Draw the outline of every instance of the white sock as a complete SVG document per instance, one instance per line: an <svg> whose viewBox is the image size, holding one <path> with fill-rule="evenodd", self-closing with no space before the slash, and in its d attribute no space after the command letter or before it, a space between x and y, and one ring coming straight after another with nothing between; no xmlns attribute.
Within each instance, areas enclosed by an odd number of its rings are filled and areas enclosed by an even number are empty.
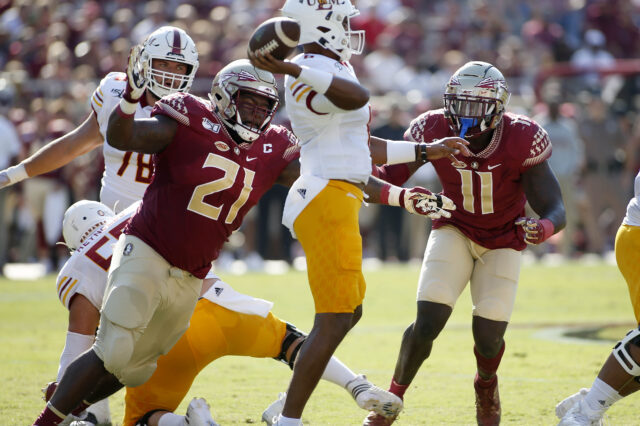
<svg viewBox="0 0 640 426"><path fill-rule="evenodd" d="M597 412L603 413L613 404L623 398L617 391L605 382L598 378L596 378L593 383L589 392L585 397L584 401L587 403L588 407Z"/></svg>
<svg viewBox="0 0 640 426"><path fill-rule="evenodd" d="M321 377L321 379L329 381L342 387L346 387L347 383L357 377L357 375L338 359L334 356L332 356L329 361Z"/></svg>
<svg viewBox="0 0 640 426"><path fill-rule="evenodd" d="M174 413L168 412L161 416L158 422L158 426L183 426L185 423L185 417Z"/></svg>
<svg viewBox="0 0 640 426"><path fill-rule="evenodd" d="M281 414L280 414L277 419L276 423L274 423L278 426L301 426L302 424L301 419L297 418L290 418L286 417Z"/></svg>
<svg viewBox="0 0 640 426"><path fill-rule="evenodd" d="M91 347L96 336L76 333L68 331L64 348L60 358L59 369L57 375L57 381L60 381L68 365L79 355Z"/></svg>

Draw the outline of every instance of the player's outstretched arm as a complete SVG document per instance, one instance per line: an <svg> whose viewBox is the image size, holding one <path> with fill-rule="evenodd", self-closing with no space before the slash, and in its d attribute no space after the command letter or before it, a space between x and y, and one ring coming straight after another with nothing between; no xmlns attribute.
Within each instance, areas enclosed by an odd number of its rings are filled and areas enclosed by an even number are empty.
<svg viewBox="0 0 640 426"><path fill-rule="evenodd" d="M385 140L371 135L370 142L370 147L373 163L378 164L393 164L417 162L420 166L428 161L435 160L442 158L448 158L451 162L455 164L459 163L455 155L470 156L471 152L468 148L469 142L464 139L456 137L450 137L437 140L429 143L421 142Z"/></svg>
<svg viewBox="0 0 640 426"><path fill-rule="evenodd" d="M120 150L147 153L159 153L173 140L178 124L173 120L162 116L153 117L149 119L133 119L141 97L145 94L147 84L143 67L139 59L143 49L139 45L133 47L130 52L127 70L127 85L121 101L112 112L109 118L107 133L107 140L110 145Z"/></svg>
<svg viewBox="0 0 640 426"><path fill-rule="evenodd" d="M440 194L435 194L422 187L404 188L392 185L374 176L370 176L369 180L364 190L369 197L368 202L402 207L410 213L419 215L426 216L432 219L437 219L441 217L451 217L450 211L455 210L456 207L452 200L445 196Z"/></svg>
<svg viewBox="0 0 640 426"><path fill-rule="evenodd" d="M539 215L539 219L524 217L516 219L516 225L520 227L522 237L527 244L538 244L544 241L552 235L564 228L566 224L565 209L559 184L548 162L544 161L524 172L522 176L523 189L529 203L534 212Z"/></svg>
<svg viewBox="0 0 640 426"><path fill-rule="evenodd" d="M276 183L287 187L291 187L295 181L300 175L300 163L298 158L288 164L282 171L276 181Z"/></svg>
<svg viewBox="0 0 640 426"><path fill-rule="evenodd" d="M75 158L88 152L101 145L103 141L96 118L92 112L79 127L59 138L52 141L44 146L35 153L17 165L6 170L0 171L0 176L4 176L5 180L0 177L0 188L17 183L24 179L36 176L53 171L71 162Z"/></svg>
<svg viewBox="0 0 640 426"><path fill-rule="evenodd" d="M337 107L344 110L356 110L366 105L369 100L369 91L357 82L335 76L329 72L298 65L291 62L278 60L269 53L256 55L249 51L249 58L253 65L259 68L278 74L285 74L290 75L313 88L318 94L323 95Z"/></svg>

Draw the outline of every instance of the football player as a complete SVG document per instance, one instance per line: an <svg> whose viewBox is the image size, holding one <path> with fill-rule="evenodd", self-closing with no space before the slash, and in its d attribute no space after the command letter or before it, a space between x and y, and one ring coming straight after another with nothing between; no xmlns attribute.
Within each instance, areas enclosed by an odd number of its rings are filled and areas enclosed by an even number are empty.
<svg viewBox="0 0 640 426"><path fill-rule="evenodd" d="M78 157L102 145L105 166L101 183L100 200L116 212L123 210L133 202L141 199L153 173L153 166L150 154L118 150L105 142L109 115L125 93L126 75L121 72L111 72L104 77L91 96L91 111L82 124L71 132L49 143L34 154L17 165L0 172L0 188L60 168ZM193 82L199 63L195 44L184 30L166 25L151 33L142 44L141 67L149 83L144 94L136 105L135 118L148 118L156 101L166 95L178 92L188 92Z"/></svg>
<svg viewBox="0 0 640 426"><path fill-rule="evenodd" d="M502 73L490 63L473 61L465 64L451 76L444 94L444 109L427 111L412 121L404 137L417 142L457 135L468 139L472 155L457 163L440 159L431 161L444 188L443 194L453 200L457 207L450 217L442 217L434 220L426 249L418 285L416 320L404 332L390 391L402 398L423 362L430 354L433 342L445 325L459 296L469 281L473 305L472 332L475 344L473 350L477 363L474 385L476 396L476 417L479 425L497 425L500 420L501 410L496 373L505 349L504 336L514 304L520 268L521 251L529 244L540 244L565 226L565 213L559 185L547 161L551 153L551 144L544 129L527 117L505 112L510 94ZM364 425L389 425L395 420L372 412L364 421ZM527 200L539 218L525 217L524 207Z"/></svg>
<svg viewBox="0 0 640 426"><path fill-rule="evenodd" d="M97 338L91 349L70 364L51 398L35 424L44 425L55 424L69 412L79 412L89 403L111 394L124 385L135 387L147 381L155 370L158 354L167 353L185 330L211 263L232 231L238 228L245 214L274 182L291 183L299 173L297 140L289 131L280 126L269 126L278 104L274 75L254 68L248 61L237 61L224 68L214 80L209 102L183 93L174 94L157 102L151 119L133 119L136 104L144 92L147 82L138 65L140 52L137 46L130 57L126 92L110 118L107 140L118 148L154 154L155 175L141 203L125 227L113 252ZM441 211L443 197L433 196L429 199L416 199L407 204L406 209L423 215L428 211ZM353 393L358 403L373 386L361 377L356 377ZM377 389L374 403L387 392ZM422 204L432 200L434 204L429 209ZM185 376L186 390L190 384L190 380ZM287 330L280 321L280 332ZM281 352L280 340L275 357ZM282 356L291 361L291 353ZM212 352L205 356L221 356Z"/></svg>
<svg viewBox="0 0 640 426"><path fill-rule="evenodd" d="M24 179L46 173L66 165L75 158L102 145L105 166L102 178L100 200L116 212L123 210L133 202L141 199L153 173L152 155L118 150L105 142L109 114L121 99L127 86L125 73L113 72L105 76L93 93L91 99L91 112L82 124L71 132L51 142L21 163L0 172L0 188L19 182ZM149 83L135 110L135 118L148 118L156 101L168 94L188 91L192 85L198 65L198 56L194 42L183 30L165 25L149 35L142 45L141 67ZM68 362L92 346L95 329L98 323L100 304L94 306L82 293L74 297L67 297L63 303L69 310L69 322L66 342L62 357ZM109 423L109 408L106 399L88 410L102 423ZM65 371L62 362L58 380Z"/></svg>
<svg viewBox="0 0 640 426"><path fill-rule="evenodd" d="M577 393L565 399L556 406L556 415L561 419L559 426L601 425L604 414L614 403L640 389L640 327L630 330L616 345L599 372L590 389L583 388ZM636 322L640 325L640 271L637 260L640 255L640 171L635 178L634 189L634 196L628 204L626 214L616 236L615 245L615 251L617 264L627 284Z"/></svg>
<svg viewBox="0 0 640 426"><path fill-rule="evenodd" d="M285 74L285 101L293 131L300 141L301 175L289 191L284 210L283 222L299 240L306 254L309 282L315 305L314 326L296 362L283 411L277 425L299 425L305 405L316 386L329 359L347 333L361 317L366 284L362 272L362 245L357 214L363 200L363 189L369 180L372 158L369 145L370 139L376 151L380 141L370 137L368 124L370 120L369 91L359 84L349 60L351 56L362 52L365 31L351 31L350 19L359 13L349 0L322 3L287 0L282 9L283 14L298 21L300 25L300 43L305 51L288 62L276 60L271 54L249 55L255 66L272 72ZM399 142L398 148L384 158L386 163L415 161L418 146ZM394 205L403 205L417 195L410 191L390 191L386 188L383 200ZM439 141L441 155L445 158L465 150L465 141L452 138L447 144ZM385 416L395 416L403 405L399 397L386 402ZM420 148L420 157L426 159L431 151L424 143ZM421 197L433 197L429 192Z"/></svg>

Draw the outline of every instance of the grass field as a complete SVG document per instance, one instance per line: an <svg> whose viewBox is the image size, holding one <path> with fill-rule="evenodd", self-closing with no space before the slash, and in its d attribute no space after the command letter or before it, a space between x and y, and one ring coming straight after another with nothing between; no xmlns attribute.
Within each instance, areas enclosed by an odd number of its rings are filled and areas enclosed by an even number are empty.
<svg viewBox="0 0 640 426"><path fill-rule="evenodd" d="M633 315L625 283L614 265L570 263L560 266L523 266L515 311L506 336L507 347L500 370L500 390L503 407L502 424L548 425L557 423L554 413L555 403L582 387L589 387L612 346L612 340L589 341L577 339L562 339L560 327L597 330L605 325L610 327L593 335L618 340L633 324ZM66 328L66 311L55 297L53 275L37 281L0 281L0 425L30 425L42 407L40 388L55 377ZM449 323L436 342L430 359L426 361L405 397L405 408L397 425L475 424L473 382L475 367L470 330L471 303L467 290L458 303ZM415 311L415 294L419 265L409 266L386 266L378 270L366 272L368 286L363 318L338 349L337 355L356 372L364 373L374 382L386 388L392 375L402 332L413 319ZM272 360L241 358L225 358L214 363L203 371L178 411L182 414L192 396L203 396L210 402L215 419L222 425L259 423L262 410L287 387L290 371L282 364ZM305 330L310 330L313 307L304 272L291 272L284 275L249 274L222 277L238 290L276 302L273 313ZM365 414L344 390L330 383L320 383L302 416L304 423L312 425L360 425ZM615 404L608 414L612 425L639 425L636 395ZM111 401L112 417L119 424L123 410L122 393L118 393Z"/></svg>

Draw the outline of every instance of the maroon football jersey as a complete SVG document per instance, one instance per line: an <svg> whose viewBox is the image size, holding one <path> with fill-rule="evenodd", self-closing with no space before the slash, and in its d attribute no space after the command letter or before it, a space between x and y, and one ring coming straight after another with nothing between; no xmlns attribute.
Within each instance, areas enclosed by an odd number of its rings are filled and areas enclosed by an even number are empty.
<svg viewBox="0 0 640 426"><path fill-rule="evenodd" d="M188 271L200 278L204 277L230 234L238 228L247 212L274 183L284 168L300 154L295 136L283 126L272 126L259 138L252 143L237 144L228 133L222 121L214 111L210 103L188 94L176 93L157 102L151 114L167 115L178 123L178 129L172 142L160 153L154 156L155 176L145 193L141 206L124 232L139 237L152 247L172 265Z"/></svg>
<svg viewBox="0 0 640 426"><path fill-rule="evenodd" d="M447 224L454 225L469 238L482 246L490 249L503 248L524 249L527 245L517 237L517 228L514 222L518 217L523 216L526 199L521 183L521 178L524 171L546 160L551 154L551 145L546 131L531 119L521 115L505 113L489 145L483 150L470 157L457 156L464 163L465 167L454 167L447 158L431 161L443 186L443 194L452 199L456 206L450 218L443 218L432 221L435 229ZM427 111L413 120L405 134L405 139L428 142L445 137L457 136L450 128L442 110Z"/></svg>

